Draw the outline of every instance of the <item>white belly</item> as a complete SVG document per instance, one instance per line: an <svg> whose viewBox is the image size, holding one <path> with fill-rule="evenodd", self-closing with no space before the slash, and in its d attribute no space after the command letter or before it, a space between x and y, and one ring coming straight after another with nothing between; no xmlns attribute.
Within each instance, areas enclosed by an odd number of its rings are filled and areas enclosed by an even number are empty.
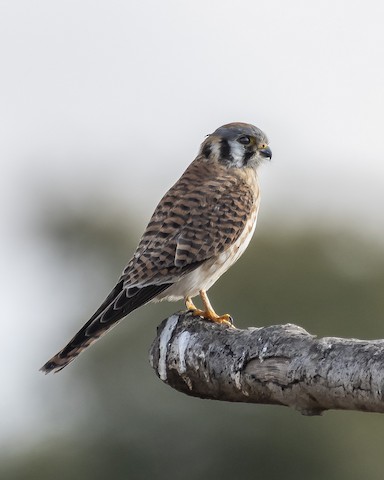
<svg viewBox="0 0 384 480"><path fill-rule="evenodd" d="M246 249L254 233L256 225L258 208L256 208L254 213L248 222L241 235L235 243L217 257L208 260L193 271L186 275L179 281L175 283L161 294L153 300L155 301L165 300L174 301L189 297L193 297L198 295L200 290L208 290L240 257Z"/></svg>

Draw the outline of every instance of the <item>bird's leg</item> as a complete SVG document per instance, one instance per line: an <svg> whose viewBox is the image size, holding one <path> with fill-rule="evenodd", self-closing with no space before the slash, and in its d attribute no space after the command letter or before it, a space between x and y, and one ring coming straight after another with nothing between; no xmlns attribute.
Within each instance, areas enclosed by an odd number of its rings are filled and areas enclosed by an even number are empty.
<svg viewBox="0 0 384 480"><path fill-rule="evenodd" d="M191 312L194 316L199 316L203 317L207 315L207 311L206 310L202 310L196 307L193 302L190 296L185 298L185 303L186 307L190 313Z"/></svg>
<svg viewBox="0 0 384 480"><path fill-rule="evenodd" d="M222 316L217 315L212 306L205 290L202 290L199 292L205 309L203 316L208 319L212 320L214 322L219 323L223 323L228 325L233 326L232 317L228 314L220 315Z"/></svg>
<svg viewBox="0 0 384 480"><path fill-rule="evenodd" d="M225 324L233 327L231 316L227 314L221 316L217 315L209 301L207 294L205 290L202 290L199 292L204 306L204 310L201 310L195 307L190 297L185 298L185 303L188 310L192 312L194 316L200 316L210 320L214 322L219 323Z"/></svg>
<svg viewBox="0 0 384 480"><path fill-rule="evenodd" d="M188 311L189 311L193 312L198 310L196 306L194 304L191 298L192 297L186 297L185 300L185 305Z"/></svg>

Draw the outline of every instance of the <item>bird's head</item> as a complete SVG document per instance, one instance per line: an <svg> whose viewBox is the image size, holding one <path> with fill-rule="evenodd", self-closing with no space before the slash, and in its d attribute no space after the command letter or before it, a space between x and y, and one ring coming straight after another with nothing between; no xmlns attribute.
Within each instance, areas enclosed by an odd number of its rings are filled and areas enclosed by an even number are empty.
<svg viewBox="0 0 384 480"><path fill-rule="evenodd" d="M200 155L208 159L219 161L229 167L235 167L239 168L248 167L257 167L263 160L272 158L272 153L268 145L268 140L265 134L258 128L250 124L242 123L231 123L220 127L214 132L207 137L201 146Z"/></svg>

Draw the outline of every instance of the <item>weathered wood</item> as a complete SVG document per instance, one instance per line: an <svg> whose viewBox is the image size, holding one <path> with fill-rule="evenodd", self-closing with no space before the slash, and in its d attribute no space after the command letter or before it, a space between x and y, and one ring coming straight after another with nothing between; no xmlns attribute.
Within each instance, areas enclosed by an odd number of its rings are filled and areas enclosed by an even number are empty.
<svg viewBox="0 0 384 480"><path fill-rule="evenodd" d="M151 364L161 379L173 388L192 396L225 401L283 405L292 407L306 415L318 415L329 409L337 409L384 412L384 340L365 341L353 339L331 338L317 338L300 327L291 324L241 330L217 324L194 317L185 312L180 312L164 320L160 326L150 351Z"/></svg>

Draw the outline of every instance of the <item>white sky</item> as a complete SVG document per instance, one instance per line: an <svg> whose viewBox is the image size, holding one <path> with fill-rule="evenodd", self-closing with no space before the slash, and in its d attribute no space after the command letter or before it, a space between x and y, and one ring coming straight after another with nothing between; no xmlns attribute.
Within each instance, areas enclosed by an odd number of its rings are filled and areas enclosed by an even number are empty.
<svg viewBox="0 0 384 480"><path fill-rule="evenodd" d="M269 135L274 161L262 170L262 219L283 219L287 224L351 223L362 232L368 231L384 239L382 206L384 202L384 145L382 138L384 107L384 2L376 1L329 0L320 2L272 0L117 1L109 0L17 0L0 2L0 156L2 164L0 209L3 220L3 291L7 295L2 315L4 322L0 343L1 373L10 387L1 397L7 415L0 436L8 424L15 431L32 426L40 419L38 407L24 400L42 380L25 373L25 365L35 367L43 361L41 343L32 342L52 319L51 313L67 304L69 292L57 292L48 300L44 294L59 268L27 234L35 212L39 207L40 193L53 192L75 206L100 195L102 200L126 205L128 213L136 212L144 224L159 198L191 161L205 135L226 122L239 121L254 123Z"/></svg>

